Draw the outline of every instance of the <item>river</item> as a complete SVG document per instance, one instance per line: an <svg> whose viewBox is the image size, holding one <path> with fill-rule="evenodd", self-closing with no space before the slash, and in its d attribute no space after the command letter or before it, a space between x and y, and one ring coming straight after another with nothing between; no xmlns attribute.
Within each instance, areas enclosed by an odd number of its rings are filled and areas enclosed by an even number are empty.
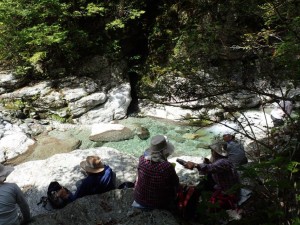
<svg viewBox="0 0 300 225"><path fill-rule="evenodd" d="M139 118L133 117L129 117L126 119L117 121L127 127L131 128L137 124L138 124L148 129L150 133L150 138L147 140L141 140L137 135L132 139L115 142L93 142L89 140L89 132L83 131L76 131L72 130L68 131L73 136L79 139L82 143L79 149L85 149L93 147L100 147L102 146L114 148L122 152L130 154L139 157L149 145L150 139L153 136L160 134L165 135L175 147L175 151L173 156L183 156L181 155L204 157L210 154L210 150L205 148L214 138L218 133L222 133L225 130L220 124L217 129L216 125L210 127L202 128L195 126L190 126L184 123L170 120L150 117ZM52 131L51 134L55 136L60 135L58 131Z"/></svg>

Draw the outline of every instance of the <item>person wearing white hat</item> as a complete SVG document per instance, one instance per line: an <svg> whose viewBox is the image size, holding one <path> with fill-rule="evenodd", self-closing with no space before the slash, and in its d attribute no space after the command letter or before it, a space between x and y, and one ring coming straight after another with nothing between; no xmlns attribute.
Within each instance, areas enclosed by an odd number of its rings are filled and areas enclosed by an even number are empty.
<svg viewBox="0 0 300 225"><path fill-rule="evenodd" d="M174 167L171 163L167 161L168 156L174 152L174 147L168 140L165 136L161 135L157 135L151 138L150 146L139 159L137 179L135 183L134 192L134 201L132 205L134 207L141 208L145 208L149 209L158 208L170 209L175 204L175 200L177 189L179 186L179 179L177 175Z"/></svg>
<svg viewBox="0 0 300 225"><path fill-rule="evenodd" d="M17 184L5 182L6 179L9 175L14 169L13 167L7 166L0 164L0 225L14 225L25 224L31 220L31 216L29 206L27 202L23 193ZM18 209L17 205L18 205L22 213L23 218L19 217L18 213Z"/></svg>
<svg viewBox="0 0 300 225"><path fill-rule="evenodd" d="M275 108L271 111L270 115L273 122L274 127L278 127L279 126L284 125L285 119L291 115L293 107L293 102L291 101L285 100L281 100L280 102L276 104Z"/></svg>
<svg viewBox="0 0 300 225"><path fill-rule="evenodd" d="M248 160L245 152L244 147L241 143L236 140L235 139L234 135L227 133L223 135L223 139L225 142L224 146L223 144L224 149L227 153L228 160L231 162L238 168L239 166L247 164Z"/></svg>

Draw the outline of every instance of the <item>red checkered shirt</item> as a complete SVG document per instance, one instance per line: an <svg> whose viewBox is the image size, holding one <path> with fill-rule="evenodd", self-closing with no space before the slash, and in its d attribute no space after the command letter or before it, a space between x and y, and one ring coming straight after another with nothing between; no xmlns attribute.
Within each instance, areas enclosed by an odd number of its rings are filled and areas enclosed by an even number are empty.
<svg viewBox="0 0 300 225"><path fill-rule="evenodd" d="M143 206L154 208L166 208L175 201L176 193L179 183L179 179L176 173L173 165L167 161L159 162L154 162L146 159L142 155L139 160L138 171L138 178L135 186L134 195L134 200Z"/></svg>

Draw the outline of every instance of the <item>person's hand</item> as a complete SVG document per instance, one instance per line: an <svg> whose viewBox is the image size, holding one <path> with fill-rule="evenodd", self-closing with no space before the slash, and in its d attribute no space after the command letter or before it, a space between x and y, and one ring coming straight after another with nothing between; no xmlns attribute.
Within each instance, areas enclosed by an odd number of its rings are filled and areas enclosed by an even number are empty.
<svg viewBox="0 0 300 225"><path fill-rule="evenodd" d="M204 158L203 162L207 164L210 164L211 163L209 159L208 158Z"/></svg>
<svg viewBox="0 0 300 225"><path fill-rule="evenodd" d="M69 195L68 191L63 187L57 192L57 197L60 197L64 199L67 199Z"/></svg>
<svg viewBox="0 0 300 225"><path fill-rule="evenodd" d="M184 165L185 168L193 170L191 169L195 169L193 168L197 165L196 164L190 161L187 161Z"/></svg>

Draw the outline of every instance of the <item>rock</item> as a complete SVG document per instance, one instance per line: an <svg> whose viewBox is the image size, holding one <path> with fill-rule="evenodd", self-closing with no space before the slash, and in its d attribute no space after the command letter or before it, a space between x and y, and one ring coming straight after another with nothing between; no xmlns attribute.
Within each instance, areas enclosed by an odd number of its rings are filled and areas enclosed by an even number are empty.
<svg viewBox="0 0 300 225"><path fill-rule="evenodd" d="M26 161L32 160L36 160L45 159L59 153L67 153L79 148L81 141L69 135L67 135L61 132L59 137L59 139L57 134L56 136L58 137L55 137L45 134L36 137L36 142L35 146L31 155L27 157Z"/></svg>
<svg viewBox="0 0 300 225"><path fill-rule="evenodd" d="M15 90L14 92L2 94L1 97L1 99L18 99L34 97L39 96L45 96L49 93L51 92L50 83L49 81L45 81L38 83L31 86L27 86L20 89Z"/></svg>
<svg viewBox="0 0 300 225"><path fill-rule="evenodd" d="M1 107L11 109L6 111L15 117L16 113L13 111L23 110L24 115L18 114L19 118L29 117L39 119L44 119L49 118L61 121L69 120L73 119L73 122L78 122L82 124L91 124L97 122L109 122L116 119L122 119L126 117L128 107L131 101L131 95L130 97L131 88L129 83L125 83L110 85L110 89L105 89L104 87L100 87L92 78L86 77L76 77L72 76L57 80L47 80L30 84L30 85L20 88L16 87L12 92L8 92L0 93ZM0 72L0 87L7 85L8 77L3 77Z"/></svg>
<svg viewBox="0 0 300 225"><path fill-rule="evenodd" d="M125 83L109 91L107 101L103 104L92 109L78 118L77 122L81 124L91 124L105 122L109 122L115 120L119 120L125 118L127 114L127 110L130 103L132 99L130 94L131 88L129 83Z"/></svg>
<svg viewBox="0 0 300 225"><path fill-rule="evenodd" d="M9 134L5 134L3 135L5 136L0 139L0 162L3 162L9 159L15 158L16 157L26 152L29 148L31 146L36 142L24 133L20 131L18 133L17 131Z"/></svg>
<svg viewBox="0 0 300 225"><path fill-rule="evenodd" d="M35 215L47 213L52 213L40 205L37 205L41 197L46 195L48 185L54 179L74 193L76 190L75 183L84 177L84 176L79 165L81 161L85 159L88 155L97 155L101 157L104 163L110 165L112 169L116 172L117 182L117 186L126 181L134 182L135 181L138 162L136 158L132 156L123 153L123 154L112 148L100 147L102 148L96 148L81 150L76 150L69 153L56 154L48 159L26 162L16 166L14 171L8 176L7 181L17 183L24 192L29 204L32 214ZM71 224L70 222L65 224Z"/></svg>
<svg viewBox="0 0 300 225"><path fill-rule="evenodd" d="M53 213L46 215L42 215L36 216L30 224L31 225L58 225L62 224L83 225L101 225L118 224L135 225L148 224L155 225L153 224L162 225L177 225L181 224L169 211L163 210L142 211L131 206L133 199L133 189L126 189L122 190L115 190L99 195L88 196L78 199L74 202L71 203L64 208L60 210L53 211Z"/></svg>
<svg viewBox="0 0 300 225"><path fill-rule="evenodd" d="M198 111L195 111L187 109L180 108L180 106L173 106L158 104L151 103L146 101L140 100L139 106L140 112L139 114L142 116L151 116L165 119L176 120L180 121L184 118L195 117L198 115Z"/></svg>
<svg viewBox="0 0 300 225"><path fill-rule="evenodd" d="M197 139L201 136L195 133L185 133L183 136L183 138L191 140L193 140Z"/></svg>
<svg viewBox="0 0 300 225"><path fill-rule="evenodd" d="M94 93L92 94L84 97L78 100L79 101L71 102L69 105L69 107L73 116L76 117L77 117L83 114L96 106L104 103L107 99L107 97L105 93Z"/></svg>
<svg viewBox="0 0 300 225"><path fill-rule="evenodd" d="M99 142L118 141L124 140L131 139L134 137L134 132L130 129L124 126L125 125L118 124L101 123L97 124L93 124L89 138L92 141Z"/></svg>
<svg viewBox="0 0 300 225"><path fill-rule="evenodd" d="M233 96L234 100L235 99L234 105L238 108L242 109L245 108L247 109L257 107L261 104L261 100L260 97L254 94L249 93L245 92L241 92Z"/></svg>
<svg viewBox="0 0 300 225"><path fill-rule="evenodd" d="M23 78L18 77L13 75L11 71L0 71L0 85L1 89L0 90L0 94L7 92L7 90L14 89L19 87L25 83L25 79Z"/></svg>
<svg viewBox="0 0 300 225"><path fill-rule="evenodd" d="M140 126L138 126L137 128L136 126L135 132L138 137L142 140L146 140L150 137L150 133L148 129L144 127Z"/></svg>

